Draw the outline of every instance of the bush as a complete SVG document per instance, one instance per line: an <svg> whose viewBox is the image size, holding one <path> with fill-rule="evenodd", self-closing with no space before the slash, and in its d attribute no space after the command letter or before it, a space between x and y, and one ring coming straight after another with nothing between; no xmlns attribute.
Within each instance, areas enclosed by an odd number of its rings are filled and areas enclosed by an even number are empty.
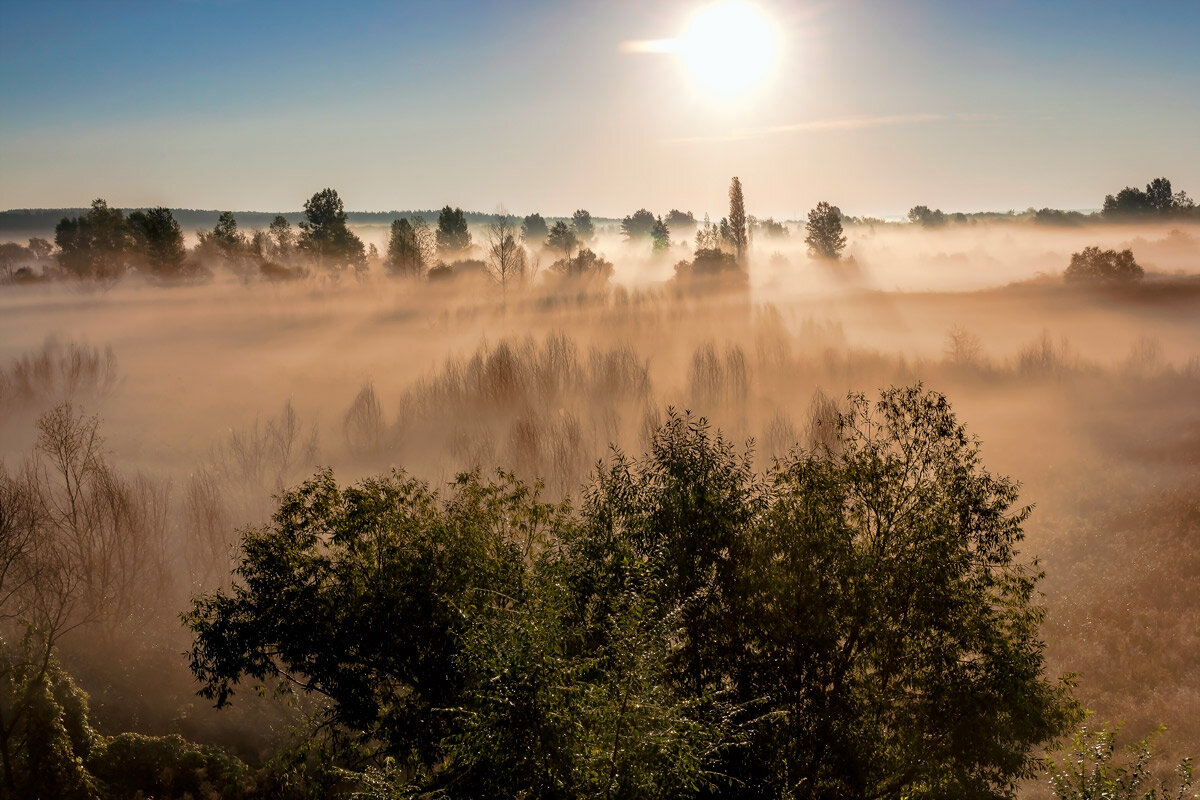
<svg viewBox="0 0 1200 800"><path fill-rule="evenodd" d="M1145 270L1134 261L1133 252L1129 248L1119 252L1115 250L1102 250L1098 247L1092 246L1072 255L1070 264L1064 273L1064 278L1069 281L1078 282L1127 282L1143 279Z"/></svg>

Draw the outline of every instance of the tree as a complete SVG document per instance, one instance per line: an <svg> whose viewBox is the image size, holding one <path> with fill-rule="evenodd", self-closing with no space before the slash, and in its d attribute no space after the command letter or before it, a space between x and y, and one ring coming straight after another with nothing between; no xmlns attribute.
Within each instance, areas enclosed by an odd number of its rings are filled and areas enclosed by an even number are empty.
<svg viewBox="0 0 1200 800"><path fill-rule="evenodd" d="M685 234L696 228L697 222L692 212L684 212L677 209L673 209L667 214L665 221L669 228Z"/></svg>
<svg viewBox="0 0 1200 800"><path fill-rule="evenodd" d="M809 253L812 257L837 260L847 241L843 233L840 211L823 201L808 213L805 242L809 247Z"/></svg>
<svg viewBox="0 0 1200 800"><path fill-rule="evenodd" d="M313 255L319 266L337 270L351 267L357 270L366 269L366 253L363 241L349 230L343 203L335 190L327 188L315 194L305 203L304 210L306 219L300 223L299 247Z"/></svg>
<svg viewBox="0 0 1200 800"><path fill-rule="evenodd" d="M565 222L560 220L553 225L546 239L546 245L552 249L562 251L565 259L570 260L571 254L578 245L579 241L572 227Z"/></svg>
<svg viewBox="0 0 1200 800"><path fill-rule="evenodd" d="M390 274L423 278L428 268L426 256L418 236L418 231L408 219L402 218L392 221L385 264Z"/></svg>
<svg viewBox="0 0 1200 800"><path fill-rule="evenodd" d="M502 295L506 298L510 285L523 281L526 276L527 259L525 249L518 241L515 221L502 208L495 216L488 228L488 240L487 265L489 274L494 282L500 286Z"/></svg>
<svg viewBox="0 0 1200 800"><path fill-rule="evenodd" d="M461 208L452 208L447 204L439 214L436 233L437 250L444 256L449 257L460 256L471 248L471 239L464 213Z"/></svg>
<svg viewBox="0 0 1200 800"><path fill-rule="evenodd" d="M545 240L548 233L548 227L546 221L540 214L535 212L525 217L521 226L521 239L527 243L539 243Z"/></svg>
<svg viewBox="0 0 1200 800"><path fill-rule="evenodd" d="M671 247L670 232L668 227L660 216L656 220L651 232L652 245L652 249L655 254L660 254L666 252Z"/></svg>
<svg viewBox="0 0 1200 800"><path fill-rule="evenodd" d="M621 224L621 231L626 240L631 242L642 240L650 236L656 221L655 216L649 211L643 208L624 218Z"/></svg>
<svg viewBox="0 0 1200 800"><path fill-rule="evenodd" d="M104 199L96 199L86 214L76 218L63 218L55 228L55 242L59 249L58 258L61 266L76 277L104 281L114 281L122 276L128 268L134 245L133 236L126 219L120 209L110 209Z"/></svg>
<svg viewBox="0 0 1200 800"><path fill-rule="evenodd" d="M1115 250L1103 250L1095 246L1085 247L1083 251L1072 255L1070 263L1064 273L1064 279L1073 282L1130 282L1144 278L1144 270L1135 260L1131 249L1126 249L1119 252Z"/></svg>
<svg viewBox="0 0 1200 800"><path fill-rule="evenodd" d="M572 229L576 237L581 244L587 244L593 241L595 237L595 228L590 213L586 210L580 209L575 211L572 217Z"/></svg>
<svg viewBox="0 0 1200 800"><path fill-rule="evenodd" d="M189 660L206 696L225 706L243 678L322 696L320 730L336 732L350 764L390 756L381 773L397 795L568 797L922 798L1011 796L1016 780L1032 775L1039 746L1067 730L1079 718L1065 684L1045 678L1036 566L1016 558L1029 508L1019 506L1016 483L982 468L978 442L959 424L944 397L915 386L885 390L876 403L854 394L832 418L830 435L811 450L796 449L765 472L702 419L670 412L641 459L617 453L598 469L577 506L548 506L533 489L504 474L489 482L472 473L460 476L445 499L401 472L339 488L328 469L283 496L271 525L246 532L235 586L197 599L186 619L196 638Z"/></svg>
<svg viewBox="0 0 1200 800"><path fill-rule="evenodd" d="M270 256L277 261L285 261L290 260L296 250L296 236L289 221L283 215L276 215L269 226L267 232L270 242Z"/></svg>
<svg viewBox="0 0 1200 800"><path fill-rule="evenodd" d="M1168 212L1174 208L1174 197L1170 181L1164 177L1154 179L1147 185L1145 194L1148 206L1154 211L1160 213Z"/></svg>
<svg viewBox="0 0 1200 800"><path fill-rule="evenodd" d="M327 469L284 495L271 525L246 532L236 587L197 599L185 620L196 636L190 656L191 668L203 686L201 693L221 706L228 704L242 675L323 696L326 724L336 725L365 745L374 738L385 752L415 770L430 768L443 757L448 736L460 726L470 664L462 658L467 636L487 619L504 613L528 594L525 560L546 528L559 524L557 513L508 476L486 483L476 475L461 475L445 500L403 473L366 480L353 487L340 488Z"/></svg>
<svg viewBox="0 0 1200 800"><path fill-rule="evenodd" d="M748 244L747 221L744 205L742 186L738 177L733 177L729 189L730 210L729 215L730 238L735 257L740 265L745 266Z"/></svg>
<svg viewBox="0 0 1200 800"><path fill-rule="evenodd" d="M162 278L177 278L183 273L186 259L182 230L169 208L158 207L149 210L132 212L128 218L129 224L134 233L137 247L150 274Z"/></svg>
<svg viewBox="0 0 1200 800"><path fill-rule="evenodd" d="M946 221L946 216L940 209L932 210L927 206L919 205L910 209L907 216L910 222L914 224L919 224L925 227L935 227L943 225Z"/></svg>
<svg viewBox="0 0 1200 800"><path fill-rule="evenodd" d="M584 248L573 258L568 257L555 261L550 268L552 272L562 278L573 282L602 284L610 278L614 269L614 265L590 249Z"/></svg>
<svg viewBox="0 0 1200 800"><path fill-rule="evenodd" d="M769 217L758 222L756 228L760 229L765 237L773 239L782 239L790 237L790 232L784 223L775 221L773 218Z"/></svg>

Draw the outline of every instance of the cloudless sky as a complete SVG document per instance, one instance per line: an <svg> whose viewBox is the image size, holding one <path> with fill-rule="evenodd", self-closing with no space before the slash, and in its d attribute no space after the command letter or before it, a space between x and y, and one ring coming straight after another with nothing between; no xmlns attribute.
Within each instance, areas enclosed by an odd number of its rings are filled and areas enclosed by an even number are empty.
<svg viewBox="0 0 1200 800"><path fill-rule="evenodd" d="M920 203L949 210L1098 207L1105 194L1164 175L1196 197L1200 188L1200 1L913 0L760 0L755 4L778 30L777 64L768 79L732 100L719 100L696 86L675 55L626 52L623 41L678 37L702 3L679 0L328 2L225 0L71 0L18 3L0 2L0 208L85 206L96 196L122 207L157 206L294 211L315 191L331 185L354 211L427 208L445 205L563 215L583 206L600 216L621 216L641 207L723 213L729 177L741 176L751 213L795 218L823 198L852 214L894 215Z"/></svg>

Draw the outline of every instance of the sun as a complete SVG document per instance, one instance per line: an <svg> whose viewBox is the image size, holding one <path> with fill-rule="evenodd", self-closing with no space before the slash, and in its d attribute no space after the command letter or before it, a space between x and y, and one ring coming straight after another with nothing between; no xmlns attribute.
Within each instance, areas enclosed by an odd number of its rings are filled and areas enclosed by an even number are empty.
<svg viewBox="0 0 1200 800"><path fill-rule="evenodd" d="M774 62L776 45L776 31L770 20L752 4L735 0L705 6L695 14L679 44L684 62L691 77L698 87L708 92L727 97L739 95L755 87L766 78Z"/></svg>

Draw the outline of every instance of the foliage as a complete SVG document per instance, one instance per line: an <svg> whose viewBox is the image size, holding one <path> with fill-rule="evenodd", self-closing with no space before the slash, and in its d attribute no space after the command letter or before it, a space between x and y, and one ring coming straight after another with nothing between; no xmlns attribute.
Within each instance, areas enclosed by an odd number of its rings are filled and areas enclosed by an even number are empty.
<svg viewBox="0 0 1200 800"><path fill-rule="evenodd" d="M128 218L129 224L134 233L138 248L142 254L147 269L153 275L164 278L177 278L183 273L186 259L182 230L169 209L162 206L145 211L133 211Z"/></svg>
<svg viewBox="0 0 1200 800"><path fill-rule="evenodd" d="M823 200L808 214L805 243L809 246L809 252L812 257L837 260L846 244L846 238L843 234L840 211Z"/></svg>
<svg viewBox="0 0 1200 800"><path fill-rule="evenodd" d="M542 242L546 237L548 233L547 223L541 214L535 212L525 217L522 222L521 227L521 239L527 243L533 243Z"/></svg>
<svg viewBox="0 0 1200 800"><path fill-rule="evenodd" d="M651 231L652 249L655 254L660 254L665 252L670 249L671 243L669 229L661 217L657 218Z"/></svg>
<svg viewBox="0 0 1200 800"><path fill-rule="evenodd" d="M439 213L436 232L436 243L438 252L449 257L465 254L471 247L471 238L468 228L466 219L461 208L451 208L448 204Z"/></svg>
<svg viewBox="0 0 1200 800"><path fill-rule="evenodd" d="M575 257L561 259L551 264L551 271L560 277L572 281L594 283L604 283L610 278L614 270L614 265L590 249L584 248L577 253Z"/></svg>
<svg viewBox="0 0 1200 800"><path fill-rule="evenodd" d="M910 222L914 224L919 224L925 227L937 227L945 224L947 220L945 214L939 209L931 209L927 206L921 204L910 209L907 215Z"/></svg>
<svg viewBox="0 0 1200 800"><path fill-rule="evenodd" d="M385 265L391 274L422 278L428 269L428 252L421 239L424 221L418 219L416 226L404 217L393 221L391 225Z"/></svg>
<svg viewBox="0 0 1200 800"><path fill-rule="evenodd" d="M730 184L729 193L730 208L728 220L729 224L729 242L739 264L744 265L747 254L747 248L749 244L746 213L745 212L742 186L739 177L733 177Z"/></svg>
<svg viewBox="0 0 1200 800"><path fill-rule="evenodd" d="M650 236L656 222L655 215L643 208L622 219L621 226L622 235L630 242L644 239Z"/></svg>
<svg viewBox="0 0 1200 800"><path fill-rule="evenodd" d="M366 268L366 255L364 243L349 230L343 203L335 190L327 188L315 194L305 202L304 210L306 219L300 225L299 247L315 256L319 266L335 270L350 268L360 270Z"/></svg>
<svg viewBox="0 0 1200 800"><path fill-rule="evenodd" d="M578 209L573 213L571 225L573 231L580 243L585 244L589 243L595 239L595 227L590 213L586 210L582 209Z"/></svg>
<svg viewBox="0 0 1200 800"><path fill-rule="evenodd" d="M570 260L572 251L578 246L579 241L574 229L565 222L560 220L553 225L546 239L546 246L563 252L565 258Z"/></svg>
<svg viewBox="0 0 1200 800"><path fill-rule="evenodd" d="M834 430L810 451L795 450L764 474L754 473L750 458L700 419L671 412L640 460L617 453L595 473L577 512L540 502L538 491L503 473L493 481L462 474L444 498L399 472L342 489L327 470L284 495L271 525L246 532L236 586L197 599L185 620L196 636L190 662L206 696L224 706L245 678L324 697L323 730L339 744L334 754L375 794L436 792L448 797L877 797L1006 797L1033 769L1032 752L1076 719L1066 688L1044 679L1036 569L1015 559L1028 509L1016 506L1016 485L981 468L978 445L959 425L943 397L916 387L886 390L876 404L854 395L833 418Z"/></svg>
<svg viewBox="0 0 1200 800"><path fill-rule="evenodd" d="M1072 254L1071 261L1064 273L1065 280L1076 282L1127 282L1139 280L1144 277L1144 270L1134 259L1133 252L1129 248L1119 252L1115 250L1104 250L1095 246L1091 246L1078 253Z"/></svg>
<svg viewBox="0 0 1200 800"><path fill-rule="evenodd" d="M59 249L58 258L60 265L75 277L108 282L119 278L126 272L134 246L133 236L126 219L120 209L110 209L104 199L96 199L87 213L77 218L63 218L55 228L55 243Z"/></svg>
<svg viewBox="0 0 1200 800"><path fill-rule="evenodd" d="M1168 179L1161 177L1153 180L1147 185L1145 191L1132 187L1126 187L1114 195L1105 196L1102 212L1103 216L1111 218L1157 216L1179 216L1193 213L1196 207L1194 201L1184 192L1172 193L1172 185Z"/></svg>
<svg viewBox="0 0 1200 800"><path fill-rule="evenodd" d="M1155 783L1155 768L1151 744L1153 735L1124 747L1125 757L1119 759L1116 743L1120 728L1089 728L1085 726L1074 735L1068 748L1063 751L1061 761L1047 757L1046 769L1050 776L1050 786L1057 800L1184 800L1195 795L1191 793L1194 771L1191 759L1185 759L1175 768L1174 783L1163 776Z"/></svg>
<svg viewBox="0 0 1200 800"><path fill-rule="evenodd" d="M677 209L671 209L666 216L665 221L668 227L673 230L682 231L689 231L697 227L697 221L691 211L684 212Z"/></svg>

